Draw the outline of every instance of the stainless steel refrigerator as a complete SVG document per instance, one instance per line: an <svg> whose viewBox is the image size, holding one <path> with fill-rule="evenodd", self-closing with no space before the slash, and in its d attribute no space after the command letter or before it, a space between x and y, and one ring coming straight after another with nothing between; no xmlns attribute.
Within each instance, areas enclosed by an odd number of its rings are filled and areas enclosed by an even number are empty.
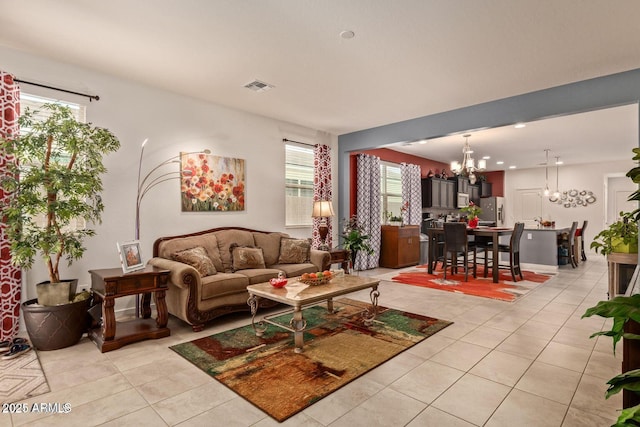
<svg viewBox="0 0 640 427"><path fill-rule="evenodd" d="M500 226L504 225L504 197L487 197L480 199L480 207L482 211L479 216L480 221L483 221L495 223L496 226Z"/></svg>

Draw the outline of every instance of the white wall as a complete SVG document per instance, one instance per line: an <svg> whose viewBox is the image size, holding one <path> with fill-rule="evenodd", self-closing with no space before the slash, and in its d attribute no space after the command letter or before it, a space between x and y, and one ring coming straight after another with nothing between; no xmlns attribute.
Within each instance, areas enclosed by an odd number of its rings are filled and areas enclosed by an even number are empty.
<svg viewBox="0 0 640 427"><path fill-rule="evenodd" d="M337 136L185 97L65 64L0 47L0 68L21 79L100 96L100 100L88 103L88 99L22 84L21 91L86 104L88 121L112 131L121 141L120 150L104 159L108 172L103 178L104 190L102 194L105 207L102 224L95 227L98 235L87 240L85 256L70 267L61 266L62 277L78 277L81 284L90 282L88 270L120 266L115 243L133 239L137 174L140 146L144 138L149 138L145 151L143 172L182 151L195 151L208 148L216 155L241 158L246 160L246 211L240 212L181 213L178 180L167 182L155 188L145 197L141 210L141 245L144 259L151 258L153 241L158 237L187 233L220 226L240 226L261 230L285 231L294 236L311 237L311 229L285 229L284 194L284 138L310 143L325 143L333 148L334 171L337 170ZM23 300L35 298L35 283L47 279L46 270L39 263L23 277ZM183 76L176 76L176 86L184 78L188 78L188 69ZM258 93L254 96L278 96L274 93ZM334 194L337 194L337 176L334 172ZM334 230L338 229L335 217Z"/></svg>
<svg viewBox="0 0 640 427"><path fill-rule="evenodd" d="M557 227L569 227L573 221L578 221L580 227L585 219L589 221L586 232L585 249L587 250L594 236L604 228L605 212L606 207L605 198L605 176L617 173L624 174L635 165L632 160L633 154L630 150L628 161L596 163L573 166L560 166L559 183L560 191L575 189L592 191L596 198L596 202L585 207L566 208L561 205L549 202L545 197L542 202L542 215L545 220L555 221ZM505 205L507 225L513 225L515 221L514 214L514 193L520 189L539 189L541 194L545 186L545 168L535 168L534 169L514 170L505 172ZM556 178L555 166L549 169L549 186L551 191L555 190Z"/></svg>

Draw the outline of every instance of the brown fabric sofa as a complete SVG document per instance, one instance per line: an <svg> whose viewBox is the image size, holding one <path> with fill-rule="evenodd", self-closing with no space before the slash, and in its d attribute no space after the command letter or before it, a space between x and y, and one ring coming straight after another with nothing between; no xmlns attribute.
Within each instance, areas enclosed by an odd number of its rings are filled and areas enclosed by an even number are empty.
<svg viewBox="0 0 640 427"><path fill-rule="evenodd" d="M330 252L311 249L308 240L291 238L285 233L261 231L238 227L222 227L184 235L158 238L154 243L153 256L149 264L171 271L166 301L169 313L192 325L194 331L202 330L206 322L227 313L249 310L247 285L265 282L282 272L288 277L298 276L306 272L318 272L330 267ZM263 305L274 305L271 301L262 300Z"/></svg>

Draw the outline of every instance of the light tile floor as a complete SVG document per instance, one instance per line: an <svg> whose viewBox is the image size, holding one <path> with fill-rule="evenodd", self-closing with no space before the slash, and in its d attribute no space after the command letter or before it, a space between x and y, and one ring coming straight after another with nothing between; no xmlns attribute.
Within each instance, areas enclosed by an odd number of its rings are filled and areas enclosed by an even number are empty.
<svg viewBox="0 0 640 427"><path fill-rule="evenodd" d="M589 340L589 334L606 326L603 318L579 319L586 309L607 298L607 267L603 257L593 255L576 269L563 266L557 275L516 302L510 303L387 282L381 284L380 303L386 306L454 321L454 324L353 382L283 423L287 426L555 426L571 427L603 426L612 424L621 405L621 395L604 400L605 382L620 371L622 348L613 357L611 339L604 337ZM145 341L103 354L87 339L68 349L38 353L52 392L25 401L30 406L34 403L71 403L71 412L67 414L36 413L7 415L0 413L0 426L166 426L274 426L278 423L170 350L168 346L250 323L248 314L229 315L209 325L203 332L193 333L189 327L174 318L170 319L171 336L166 339ZM390 270L378 269L359 274L378 275ZM362 292L355 297L366 300L369 294Z"/></svg>

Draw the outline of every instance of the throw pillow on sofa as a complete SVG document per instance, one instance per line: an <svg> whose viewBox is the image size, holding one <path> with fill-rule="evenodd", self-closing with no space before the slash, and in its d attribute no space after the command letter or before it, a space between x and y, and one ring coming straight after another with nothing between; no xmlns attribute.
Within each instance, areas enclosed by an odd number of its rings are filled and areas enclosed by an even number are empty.
<svg viewBox="0 0 640 427"><path fill-rule="evenodd" d="M265 263L262 249L250 246L240 246L233 243L230 247L232 266L232 271L236 271L246 269L265 269Z"/></svg>
<svg viewBox="0 0 640 427"><path fill-rule="evenodd" d="M280 245L280 253L278 261L279 264L298 264L310 262L311 239L304 239L282 238Z"/></svg>
<svg viewBox="0 0 640 427"><path fill-rule="evenodd" d="M199 272L202 277L213 275L217 273L217 271L212 261L209 257L204 247L200 246L176 252L171 255L172 259L189 265L195 268Z"/></svg>

